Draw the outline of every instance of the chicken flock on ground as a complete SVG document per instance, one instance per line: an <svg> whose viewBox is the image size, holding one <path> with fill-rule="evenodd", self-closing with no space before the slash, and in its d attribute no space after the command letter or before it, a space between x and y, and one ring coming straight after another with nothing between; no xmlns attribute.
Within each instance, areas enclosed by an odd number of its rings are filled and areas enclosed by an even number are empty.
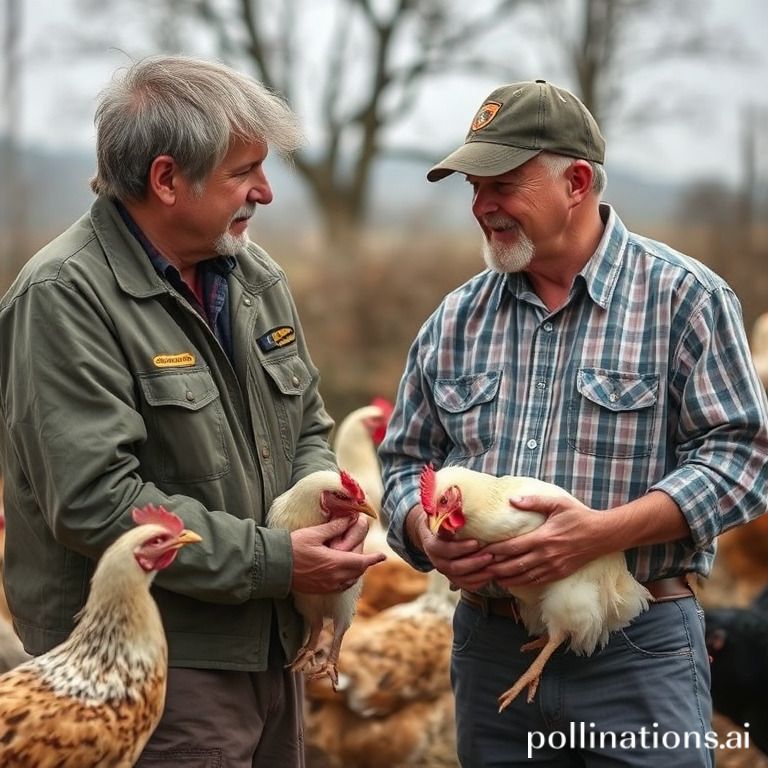
<svg viewBox="0 0 768 768"><path fill-rule="evenodd" d="M457 767L453 702L449 674L452 633L451 621L455 600L444 578L435 572L426 592L415 600L393 606L368 618L356 619L349 630L340 662L338 692L334 693L325 680L311 681L307 687L306 737L310 750L310 765L314 768L453 768Z"/></svg>
<svg viewBox="0 0 768 768"><path fill-rule="evenodd" d="M529 703L533 701L544 666L554 651L567 640L571 650L578 654L588 655L608 642L609 633L622 628L649 606L650 594L628 571L623 551L597 558L567 577L543 586L533 585L509 590L517 599L522 620L529 633L535 639L523 646L522 650L541 650L526 672L499 697L499 711L503 711L527 685ZM574 499L569 493L555 485L529 477L511 476L496 477L460 467L445 467L437 471L426 465L421 476L421 501L433 532L490 543L515 537L533 530L545 521L544 515L517 509L511 501L514 496L534 495Z"/></svg>
<svg viewBox="0 0 768 768"><path fill-rule="evenodd" d="M306 705L308 768L456 768L453 699L448 676L452 635L451 618L458 597L439 572L417 573L388 548L382 523L373 520L365 550L386 551L389 560L366 571L357 615L348 631L338 665L338 692L327 676L308 681ZM721 735L744 723L741 699L766 690L765 650L768 646L762 621L743 620L756 609L768 616L768 589L750 607L746 604L768 583L768 520L766 516L720 537L720 551L713 576L700 592L708 621L708 641L713 660L714 727ZM350 414L338 427L335 446L341 467L358 474L369 501L381 499L381 482L375 450L392 406L380 401ZM54 723L67 732L71 749L47 747L37 731L27 757L16 762L20 765L66 765L90 766L94 758L81 756L76 727L58 716L49 692L33 685L8 683L30 667L24 664L13 675L0 677L0 720L6 724L14 699L5 695L6 685L22 691L33 709L55 711ZM719 768L768 768L768 757L752 748L725 748L718 752ZM85 642L82 629L66 642L91 650L82 675L84 683L96 681L103 647L99 642ZM9 626L0 623L0 662L12 666L27 657ZM109 605L124 603L118 594L108 598L95 589L88 605L101 603L99 619L93 619L93 609L84 613L77 626L84 627L86 620L110 621ZM118 741L100 718L105 703L99 698L86 711L79 700L72 701L72 711L90 712L107 741ZM750 714L750 735L754 744L762 743L760 718ZM130 753L137 756L147 737L139 733ZM726 615L711 611L736 604L742 610ZM4 655L3 636L10 635L11 656ZM0 765L15 764L0 751ZM107 579L106 552L99 569ZM0 741L9 739L8 730L0 730ZM2 528L0 524L0 554L2 550ZM73 757L66 763L64 750Z"/></svg>
<svg viewBox="0 0 768 768"><path fill-rule="evenodd" d="M167 644L159 612L148 590L156 572L171 565L181 547L200 540L198 535L185 529L178 516L151 505L132 513L136 527L123 534L104 552L93 575L89 596L73 632L64 643L0 676L0 765L28 768L89 768L97 766L132 767L159 721L164 706L167 671Z"/></svg>

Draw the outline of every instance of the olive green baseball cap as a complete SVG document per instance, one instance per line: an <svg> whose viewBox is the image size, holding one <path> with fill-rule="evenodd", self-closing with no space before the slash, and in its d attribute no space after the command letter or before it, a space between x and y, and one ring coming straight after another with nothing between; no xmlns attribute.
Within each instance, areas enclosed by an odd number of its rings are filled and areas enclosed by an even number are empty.
<svg viewBox="0 0 768 768"><path fill-rule="evenodd" d="M504 85L494 90L485 100L475 115L463 145L428 171L427 179L432 182L440 180L454 172L482 176L496 176L517 168L543 151L547 151L603 164L604 160L605 142L593 117L580 100L570 92L542 80Z"/></svg>

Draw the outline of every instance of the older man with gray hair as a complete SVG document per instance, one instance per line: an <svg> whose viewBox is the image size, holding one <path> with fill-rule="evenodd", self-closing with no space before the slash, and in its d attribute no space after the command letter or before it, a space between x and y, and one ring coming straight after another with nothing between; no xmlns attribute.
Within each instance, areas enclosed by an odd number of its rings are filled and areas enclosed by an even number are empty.
<svg viewBox="0 0 768 768"><path fill-rule="evenodd" d="M170 666L165 712L138 765L304 766L301 680L284 665L297 651L303 626L288 597L290 591L335 592L340 572L360 574L384 556L359 552L367 524L340 520L293 533L265 528L264 517L273 499L312 471L336 467L327 439L332 425L318 391L318 380L283 271L246 234L257 207L273 200L263 166L270 145L287 154L301 145L301 130L287 105L257 82L219 63L179 56L155 56L132 65L104 90L96 114L98 168L91 186L98 195L89 212L30 260L0 303L0 441L7 524L6 590L16 629L29 653L43 653L66 638L84 601L96 558L129 525L133 507L162 504L205 540L196 552L181 552L173 567L158 576L154 591L168 637Z"/></svg>

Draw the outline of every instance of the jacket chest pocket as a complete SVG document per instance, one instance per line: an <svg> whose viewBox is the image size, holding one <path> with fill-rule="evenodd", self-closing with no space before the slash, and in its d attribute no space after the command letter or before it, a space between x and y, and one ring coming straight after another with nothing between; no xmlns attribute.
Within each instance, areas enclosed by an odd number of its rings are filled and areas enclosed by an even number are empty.
<svg viewBox="0 0 768 768"><path fill-rule="evenodd" d="M576 392L569 405L567 421L569 445L581 453L607 458L627 458L649 456L654 448L659 375L628 373L595 368L582 368L577 373Z"/></svg>
<svg viewBox="0 0 768 768"><path fill-rule="evenodd" d="M278 358L261 360L261 364L269 382L273 385L269 394L269 398L265 400L265 407L272 406L274 419L273 430L279 436L285 456L291 461L294 457L296 444L301 433L304 408L304 394L310 384L311 378L308 368L298 354Z"/></svg>
<svg viewBox="0 0 768 768"><path fill-rule="evenodd" d="M497 398L501 377L501 371L488 371L450 379L446 378L436 379L433 392L434 399L442 426L453 446L449 457L458 458L480 455L488 451L495 441Z"/></svg>
<svg viewBox="0 0 768 768"><path fill-rule="evenodd" d="M224 419L219 393L209 370L182 369L157 373L140 374L141 391L148 406L146 419L148 432L149 459L158 479L169 482L193 482L218 478L229 472L230 462L225 440Z"/></svg>

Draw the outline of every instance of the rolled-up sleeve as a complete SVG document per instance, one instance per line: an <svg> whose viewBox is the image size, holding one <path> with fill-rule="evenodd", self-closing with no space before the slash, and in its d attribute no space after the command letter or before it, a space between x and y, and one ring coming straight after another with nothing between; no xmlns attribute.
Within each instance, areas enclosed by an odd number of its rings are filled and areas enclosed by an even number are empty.
<svg viewBox="0 0 768 768"><path fill-rule="evenodd" d="M743 328L739 302L730 289L723 287L706 293L690 316L688 326L674 355L675 366L670 379L671 390L679 393L679 417L673 438L677 448L677 466L651 487L669 495L679 506L688 523L695 549L704 550L720 533L757 517L766 510L766 490L768 483L768 409L765 392L756 374Z"/></svg>

